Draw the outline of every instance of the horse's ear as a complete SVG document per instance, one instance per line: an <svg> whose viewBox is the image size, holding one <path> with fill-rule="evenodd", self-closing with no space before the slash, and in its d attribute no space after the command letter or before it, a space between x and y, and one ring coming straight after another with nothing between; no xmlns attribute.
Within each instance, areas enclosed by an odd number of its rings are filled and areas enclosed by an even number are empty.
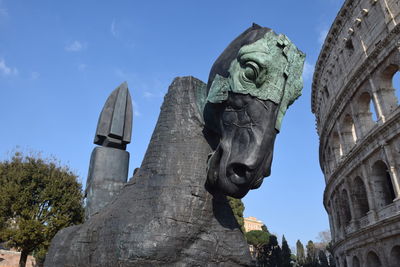
<svg viewBox="0 0 400 267"><path fill-rule="evenodd" d="M288 46L285 47L284 52L288 60L288 64L284 72L287 78L285 87L283 97L281 101L276 123L275 127L279 132L281 126L282 120L288 108L301 94L303 86L303 80L302 76L305 59L305 54L298 49L285 35L285 39L287 40Z"/></svg>

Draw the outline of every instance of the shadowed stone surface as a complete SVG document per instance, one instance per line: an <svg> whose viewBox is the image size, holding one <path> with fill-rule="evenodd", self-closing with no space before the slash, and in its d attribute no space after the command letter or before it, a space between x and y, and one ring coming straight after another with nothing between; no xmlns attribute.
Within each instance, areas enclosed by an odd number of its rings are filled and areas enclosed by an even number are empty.
<svg viewBox="0 0 400 267"><path fill-rule="evenodd" d="M132 180L122 190L119 196L100 213L95 215L84 224L67 228L59 232L54 239L47 256L45 266L151 266L159 265L174 266L245 266L250 264L250 257L247 244L225 197L218 194L211 195L204 187L207 177L207 159L211 149L203 135L203 120L196 104L196 96L204 92L205 84L193 77L175 78L166 95L155 130L141 167Z"/></svg>

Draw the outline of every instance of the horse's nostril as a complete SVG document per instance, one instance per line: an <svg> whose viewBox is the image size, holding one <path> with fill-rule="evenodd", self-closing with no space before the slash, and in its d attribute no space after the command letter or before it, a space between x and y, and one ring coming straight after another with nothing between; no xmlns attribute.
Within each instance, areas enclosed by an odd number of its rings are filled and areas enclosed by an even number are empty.
<svg viewBox="0 0 400 267"><path fill-rule="evenodd" d="M232 163L231 169L232 167L232 172L239 176L240 177L246 177L247 168L248 167L242 164L234 163L233 165Z"/></svg>

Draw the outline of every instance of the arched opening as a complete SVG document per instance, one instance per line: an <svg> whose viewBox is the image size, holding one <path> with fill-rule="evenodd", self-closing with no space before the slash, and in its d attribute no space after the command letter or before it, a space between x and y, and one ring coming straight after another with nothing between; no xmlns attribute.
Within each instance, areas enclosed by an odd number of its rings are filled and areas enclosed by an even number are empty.
<svg viewBox="0 0 400 267"><path fill-rule="evenodd" d="M381 106L384 115L388 115L397 108L398 102L398 98L396 98L396 94L398 93L396 89L398 89L399 67L395 64L391 64L382 72L381 83L379 87L379 93L381 101L382 101Z"/></svg>
<svg viewBox="0 0 400 267"><path fill-rule="evenodd" d="M342 236L343 230L342 226L343 224L342 222L343 218L341 218L341 206L338 197L338 195L337 194L334 198L334 205L333 210L335 213L335 220L336 228L335 226L336 232L335 231L336 238L340 238Z"/></svg>
<svg viewBox="0 0 400 267"><path fill-rule="evenodd" d="M334 210L332 206L331 201L329 200L326 207L328 209L326 209L328 213L329 223L331 228L331 234L333 241L335 240L336 232L337 231L336 227L337 227L334 216Z"/></svg>
<svg viewBox="0 0 400 267"><path fill-rule="evenodd" d="M360 267L360 263L359 259L355 256L354 255L352 262L352 267Z"/></svg>
<svg viewBox="0 0 400 267"><path fill-rule="evenodd" d="M398 267L400 263L400 246L398 245L392 248L390 255L390 267Z"/></svg>
<svg viewBox="0 0 400 267"><path fill-rule="evenodd" d="M340 142L339 134L336 132L335 131L332 135L332 142L333 150L335 157L336 162L338 162L342 156L343 155L343 151L342 146Z"/></svg>
<svg viewBox="0 0 400 267"><path fill-rule="evenodd" d="M343 121L342 128L341 132L344 143L344 147L347 153L352 147L353 147L356 142L357 138L356 134L355 127L352 117L348 114L344 117Z"/></svg>
<svg viewBox="0 0 400 267"><path fill-rule="evenodd" d="M343 224L347 226L350 222L352 218L350 209L349 200L348 194L346 189L343 189L341 195L341 210L343 214Z"/></svg>
<svg viewBox="0 0 400 267"><path fill-rule="evenodd" d="M331 147L329 145L326 149L325 157L326 161L326 167L325 165L326 174L330 174L334 169L335 163L335 156L333 152Z"/></svg>
<svg viewBox="0 0 400 267"><path fill-rule="evenodd" d="M381 208L392 203L395 196L390 174L387 165L382 161L377 161L372 167L372 176L373 188L375 195L377 208Z"/></svg>
<svg viewBox="0 0 400 267"><path fill-rule="evenodd" d="M367 254L367 267L382 267L382 265L380 260L378 256L375 252L371 251Z"/></svg>
<svg viewBox="0 0 400 267"><path fill-rule="evenodd" d="M366 216L369 209L368 198L366 190L364 183L360 177L356 177L354 180L353 185L353 194L352 194L354 202L355 210L355 216L356 218L360 218Z"/></svg>
<svg viewBox="0 0 400 267"><path fill-rule="evenodd" d="M392 87L394 88L396 97L397 97L397 103L399 103L400 95L400 71L398 71L393 75L392 82Z"/></svg>
<svg viewBox="0 0 400 267"><path fill-rule="evenodd" d="M378 116L376 112L374 102L372 101L370 101L370 110L372 118L373 121L376 122L377 122L379 117Z"/></svg>
<svg viewBox="0 0 400 267"><path fill-rule="evenodd" d="M357 113L359 120L361 130L363 134L367 133L373 126L374 124L373 115L374 113L375 119L376 122L376 114L374 106L369 93L365 92L360 95L358 103L358 113Z"/></svg>

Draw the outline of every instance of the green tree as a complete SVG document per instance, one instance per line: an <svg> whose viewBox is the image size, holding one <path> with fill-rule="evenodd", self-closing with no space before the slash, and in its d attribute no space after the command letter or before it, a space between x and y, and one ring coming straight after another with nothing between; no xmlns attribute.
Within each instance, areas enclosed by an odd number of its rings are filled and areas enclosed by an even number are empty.
<svg viewBox="0 0 400 267"><path fill-rule="evenodd" d="M281 261L282 267L291 267L291 251L286 240L284 234L282 237L281 258Z"/></svg>
<svg viewBox="0 0 400 267"><path fill-rule="evenodd" d="M234 215L243 233L245 232L244 226L244 222L243 213L245 208L243 202L242 203L241 199L238 199L231 197L227 196L228 200L231 207Z"/></svg>
<svg viewBox="0 0 400 267"><path fill-rule="evenodd" d="M0 243L4 242L9 247L15 248L21 251L19 266L25 266L28 254L34 252L39 261L43 259L51 240L60 229L75 224L81 223L83 219L83 202L81 186L77 181L77 176L66 167L62 167L54 160L46 160L36 156L24 156L17 151L10 160L0 162Z"/></svg>
<svg viewBox="0 0 400 267"><path fill-rule="evenodd" d="M319 266L322 267L329 267L328 259L327 257L326 250L319 250L318 253L318 258Z"/></svg>
<svg viewBox="0 0 400 267"><path fill-rule="evenodd" d="M314 244L313 241L309 240L306 246L307 251L306 262L305 266L310 267L317 267L318 263L317 260L316 249Z"/></svg>
<svg viewBox="0 0 400 267"><path fill-rule="evenodd" d="M258 258L260 254L262 247L269 242L270 235L269 232L267 232L260 230L254 230L252 231L246 232L245 235L247 242L254 247L255 253L255 257Z"/></svg>
<svg viewBox="0 0 400 267"><path fill-rule="evenodd" d="M305 264L305 254L304 247L300 240L297 240L296 244L297 258L296 256L297 260L297 263L301 266Z"/></svg>
<svg viewBox="0 0 400 267"><path fill-rule="evenodd" d="M281 267L281 249L278 243L277 238L276 236L271 234L269 240L267 244L263 246L259 257L258 262L261 266L266 267Z"/></svg>
<svg viewBox="0 0 400 267"><path fill-rule="evenodd" d="M263 232L264 231L268 233L269 233L269 232L267 227L264 223L261 228Z"/></svg>

